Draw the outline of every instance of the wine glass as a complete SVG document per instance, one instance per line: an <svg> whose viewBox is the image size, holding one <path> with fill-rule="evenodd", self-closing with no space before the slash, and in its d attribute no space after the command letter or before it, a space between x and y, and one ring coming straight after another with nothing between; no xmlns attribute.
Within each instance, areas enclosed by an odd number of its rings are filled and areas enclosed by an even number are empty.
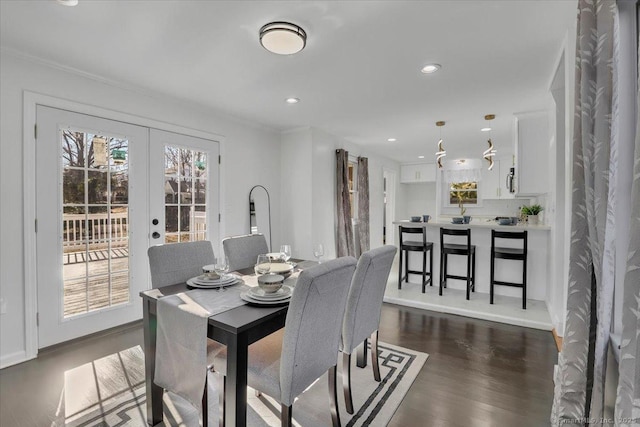
<svg viewBox="0 0 640 427"><path fill-rule="evenodd" d="M223 280L226 276L226 274L229 270L229 262L227 256L220 256L215 258L214 263L214 270L219 276L220 280ZM218 292L223 292L227 289L221 284L218 288Z"/></svg>
<svg viewBox="0 0 640 427"><path fill-rule="evenodd" d="M321 257L324 256L324 248L322 244L317 244L313 249L314 256L317 258L319 265L321 262Z"/></svg>
<svg viewBox="0 0 640 427"><path fill-rule="evenodd" d="M214 269L215 272L219 275L221 279L223 279L228 271L229 271L229 261L227 257L225 256L222 256L215 258Z"/></svg>
<svg viewBox="0 0 640 427"><path fill-rule="evenodd" d="M291 257L291 246L289 245L281 245L280 250L281 256L282 254L282 259L287 263Z"/></svg>
<svg viewBox="0 0 640 427"><path fill-rule="evenodd" d="M269 273L271 269L271 260L269 256L265 254L260 254L262 255L258 255L256 264L254 268L256 275L261 275Z"/></svg>

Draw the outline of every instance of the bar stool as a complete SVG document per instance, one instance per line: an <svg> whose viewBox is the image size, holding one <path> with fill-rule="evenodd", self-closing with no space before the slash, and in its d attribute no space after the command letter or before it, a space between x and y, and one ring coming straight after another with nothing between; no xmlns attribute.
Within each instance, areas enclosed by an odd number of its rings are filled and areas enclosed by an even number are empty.
<svg viewBox="0 0 640 427"><path fill-rule="evenodd" d="M476 246L471 244L471 229L452 229L440 228L440 284L439 295L443 295L443 287L446 287L446 279L451 278L461 280L466 280L467 284L466 289L466 299L470 300L470 291L475 292L475 260ZM467 257L467 271L466 276L451 275L447 273L448 255L463 255ZM467 236L467 244L460 244L444 243L444 235L459 236Z"/></svg>
<svg viewBox="0 0 640 427"><path fill-rule="evenodd" d="M526 295L527 273L527 231L517 232L508 232L492 230L491 251L490 286L490 304L494 304L494 285L508 286L515 287L519 287L523 289L523 295L522 308L526 310ZM523 261L523 279L522 283L518 283L499 281L495 280L495 259L497 258L512 260L519 260ZM495 247L495 238L506 239L516 239L523 240L523 248L515 248Z"/></svg>
<svg viewBox="0 0 640 427"><path fill-rule="evenodd" d="M433 254L433 242L427 242L426 237L426 227L405 227L401 225L399 228L400 243L399 260L399 272L398 289L402 289L402 282L403 278L408 284L408 274L422 274L422 293L424 293L427 282L432 286ZM422 271L410 270L408 264L408 251L415 251L423 253ZM403 241L403 233L416 234L422 234L422 241ZM402 276L403 254L406 256L405 269L405 273L404 277ZM426 270L426 257L428 251L429 253L429 264L430 268L428 272ZM428 280L425 276L429 276Z"/></svg>

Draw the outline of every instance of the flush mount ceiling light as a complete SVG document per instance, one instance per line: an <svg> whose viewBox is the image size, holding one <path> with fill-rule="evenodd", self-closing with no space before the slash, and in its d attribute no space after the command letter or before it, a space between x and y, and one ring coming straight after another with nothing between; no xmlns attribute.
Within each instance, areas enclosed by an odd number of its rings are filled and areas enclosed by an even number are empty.
<svg viewBox="0 0 640 427"><path fill-rule="evenodd" d="M388 138L387 141L390 142L395 142L398 140L395 138Z"/></svg>
<svg viewBox="0 0 640 427"><path fill-rule="evenodd" d="M286 103L291 104L296 104L300 102L299 98L291 97L285 100Z"/></svg>
<svg viewBox="0 0 640 427"><path fill-rule="evenodd" d="M425 74L429 74L437 72L441 67L441 65L437 64L426 64L421 70L421 72Z"/></svg>
<svg viewBox="0 0 640 427"><path fill-rule="evenodd" d="M58 3L65 6L74 6L78 5L78 0L56 0L57 2Z"/></svg>
<svg viewBox="0 0 640 427"><path fill-rule="evenodd" d="M487 132L493 130L489 127L484 127L486 128L482 128L481 131L483 132Z"/></svg>
<svg viewBox="0 0 640 427"><path fill-rule="evenodd" d="M422 155L421 155L417 157L420 159L424 159L426 157Z"/></svg>
<svg viewBox="0 0 640 427"><path fill-rule="evenodd" d="M442 132L442 128L445 124L445 122L443 121L439 121L435 123L440 129L440 138L438 142L438 150L435 154L438 167L438 168L443 169L442 158L446 156L446 149L445 151L443 147Z"/></svg>
<svg viewBox="0 0 640 427"><path fill-rule="evenodd" d="M263 47L270 52L282 55L289 55L294 54L300 51L305 47L307 36L305 31L300 27L294 24L286 22L272 22L263 26L259 32L260 42Z"/></svg>
<svg viewBox="0 0 640 427"><path fill-rule="evenodd" d="M494 163L493 159L496 153L494 146L491 139L491 133L489 135L488 143L489 147L483 153L483 158L489 162L488 170L492 170ZM494 119L496 115L490 114L484 116L485 120L490 121ZM491 132L491 128L492 127L487 127L488 131Z"/></svg>

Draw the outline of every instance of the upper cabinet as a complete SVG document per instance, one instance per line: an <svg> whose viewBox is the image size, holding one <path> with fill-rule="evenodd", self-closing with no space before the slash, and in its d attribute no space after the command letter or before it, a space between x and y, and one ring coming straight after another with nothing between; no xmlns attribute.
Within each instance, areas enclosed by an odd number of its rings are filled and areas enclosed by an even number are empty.
<svg viewBox="0 0 640 427"><path fill-rule="evenodd" d="M413 164L404 164L400 166L400 183L411 183L434 182L436 181L436 167L435 163L417 163Z"/></svg>
<svg viewBox="0 0 640 427"><path fill-rule="evenodd" d="M515 173L516 177L516 196L534 196L549 192L549 128L549 118L546 111L540 112L515 114L515 131L516 141L515 145L516 165Z"/></svg>
<svg viewBox="0 0 640 427"><path fill-rule="evenodd" d="M491 171L486 168L487 163L483 161L482 180L480 184L480 191L482 199L511 199L515 197L515 193L510 192L508 189L508 176L513 162L511 158L494 159L494 166Z"/></svg>

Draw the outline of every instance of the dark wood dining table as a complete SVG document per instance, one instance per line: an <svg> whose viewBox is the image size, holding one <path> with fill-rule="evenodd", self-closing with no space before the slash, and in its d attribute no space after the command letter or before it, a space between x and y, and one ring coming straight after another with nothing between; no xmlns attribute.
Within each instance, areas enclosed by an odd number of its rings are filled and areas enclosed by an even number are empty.
<svg viewBox="0 0 640 427"><path fill-rule="evenodd" d="M249 345L284 327L288 305L272 306L262 306L242 305L227 311L211 316L208 320L207 337L227 346L227 366L225 400L225 426L245 427L247 420L247 369ZM140 292L143 301L143 317L147 419L148 425L155 426L163 421L163 389L155 384L153 380L155 371L156 355L156 331L157 327L156 306L158 298L191 290L185 283L182 283ZM244 275L253 274L253 268L237 271Z"/></svg>

